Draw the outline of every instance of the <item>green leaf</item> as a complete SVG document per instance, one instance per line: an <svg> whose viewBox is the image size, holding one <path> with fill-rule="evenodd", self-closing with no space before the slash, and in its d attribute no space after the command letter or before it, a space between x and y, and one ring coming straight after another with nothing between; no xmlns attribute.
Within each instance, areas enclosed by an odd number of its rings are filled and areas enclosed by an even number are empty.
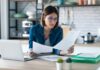
<svg viewBox="0 0 100 70"><path fill-rule="evenodd" d="M62 58L58 58L57 61L59 63L63 63L64 62Z"/></svg>

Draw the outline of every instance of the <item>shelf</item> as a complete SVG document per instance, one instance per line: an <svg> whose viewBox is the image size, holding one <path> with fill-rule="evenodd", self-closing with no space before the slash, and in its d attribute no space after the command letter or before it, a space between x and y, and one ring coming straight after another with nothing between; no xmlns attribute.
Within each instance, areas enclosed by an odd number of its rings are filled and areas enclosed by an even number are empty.
<svg viewBox="0 0 100 70"><path fill-rule="evenodd" d="M9 11L16 11L16 9L9 9Z"/></svg>
<svg viewBox="0 0 100 70"><path fill-rule="evenodd" d="M26 37L9 37L9 39L17 39L24 40L28 40L30 38Z"/></svg>
<svg viewBox="0 0 100 70"><path fill-rule="evenodd" d="M37 10L42 10L44 9L37 8Z"/></svg>
<svg viewBox="0 0 100 70"><path fill-rule="evenodd" d="M93 7L97 6L100 6L100 5L61 5L56 7L84 7L95 6Z"/></svg>
<svg viewBox="0 0 100 70"><path fill-rule="evenodd" d="M15 27L8 27L11 29L15 29L17 28ZM23 27L19 27L17 29L26 29Z"/></svg>
<svg viewBox="0 0 100 70"><path fill-rule="evenodd" d="M9 25L9 39L23 39L21 40L25 39L25 40L29 38L29 30L31 26L32 25L34 25L34 21L32 21L32 24L25 24L27 23L23 24L25 23L21 23L26 20L27 20L28 17L26 17L24 18L25 17L19 18L15 18L14 15L15 14L19 12L18 7L20 6L18 6L20 2L35 2L36 3L36 7L34 8L39 11L37 11L35 12L37 16L35 22L36 24L38 22L40 17L39 17L42 11L44 6L42 4L38 4L38 6L37 3L38 3L37 0L7 0L9 1L8 7L8 11L9 15L8 14L9 20L8 19ZM12 1L12 2L14 6L14 8L10 6L11 2L10 4L11 1Z"/></svg>
<svg viewBox="0 0 100 70"><path fill-rule="evenodd" d="M15 26L11 26L8 28L17 28Z"/></svg>
<svg viewBox="0 0 100 70"><path fill-rule="evenodd" d="M11 16L10 19L11 20L23 21L27 19L28 18L16 18Z"/></svg>
<svg viewBox="0 0 100 70"><path fill-rule="evenodd" d="M36 2L36 0L11 0L9 1L14 1L25 2Z"/></svg>
<svg viewBox="0 0 100 70"><path fill-rule="evenodd" d="M29 37L29 34L22 34L22 36L26 38L27 37Z"/></svg>
<svg viewBox="0 0 100 70"><path fill-rule="evenodd" d="M22 26L22 28L30 28L32 26Z"/></svg>

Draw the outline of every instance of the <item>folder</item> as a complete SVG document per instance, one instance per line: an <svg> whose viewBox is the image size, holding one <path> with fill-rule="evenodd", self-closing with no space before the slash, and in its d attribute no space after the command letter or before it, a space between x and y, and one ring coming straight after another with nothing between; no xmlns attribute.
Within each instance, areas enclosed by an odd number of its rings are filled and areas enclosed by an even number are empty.
<svg viewBox="0 0 100 70"><path fill-rule="evenodd" d="M72 62L79 63L89 63L93 64L98 63L100 62L100 55L93 57L95 56L92 57L88 56L90 57L86 56L88 57L84 56L86 57L78 55L73 55L72 57L71 55L72 61Z"/></svg>

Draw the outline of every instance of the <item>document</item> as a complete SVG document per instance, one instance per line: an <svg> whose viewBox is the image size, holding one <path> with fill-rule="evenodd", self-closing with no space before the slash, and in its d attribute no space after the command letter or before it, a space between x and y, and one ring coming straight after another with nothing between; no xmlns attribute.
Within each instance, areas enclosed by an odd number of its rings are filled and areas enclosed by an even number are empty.
<svg viewBox="0 0 100 70"><path fill-rule="evenodd" d="M49 46L44 45L34 42L33 43L33 51L38 54L41 53L48 53L52 52L52 50L53 48Z"/></svg>
<svg viewBox="0 0 100 70"><path fill-rule="evenodd" d="M76 56L82 57L89 58L97 58L100 54L96 53L81 53Z"/></svg>
<svg viewBox="0 0 100 70"><path fill-rule="evenodd" d="M57 61L58 58L63 58L61 59L65 60L69 57L65 56L62 56L54 55L48 55L44 56L41 56L37 58L48 61Z"/></svg>
<svg viewBox="0 0 100 70"><path fill-rule="evenodd" d="M79 35L80 31L76 31L72 30L74 31L70 31L67 36L66 38L65 38L60 42L56 45L55 46L54 48L56 49L63 50L67 50L71 47L73 46Z"/></svg>
<svg viewBox="0 0 100 70"><path fill-rule="evenodd" d="M62 39L63 40L56 45L51 47L49 46L44 45L34 42L33 43L33 51L37 53L41 53L52 52L52 49L65 50L67 51L70 47L72 47L77 39L77 38L79 35L80 31L78 31L72 30L74 31L70 31L67 36L66 38Z"/></svg>
<svg viewBox="0 0 100 70"><path fill-rule="evenodd" d="M95 58L99 56L100 56L100 48L95 46L83 46L85 47L81 46L76 46L74 49L74 53L70 54L73 55L78 55L80 57L84 57Z"/></svg>

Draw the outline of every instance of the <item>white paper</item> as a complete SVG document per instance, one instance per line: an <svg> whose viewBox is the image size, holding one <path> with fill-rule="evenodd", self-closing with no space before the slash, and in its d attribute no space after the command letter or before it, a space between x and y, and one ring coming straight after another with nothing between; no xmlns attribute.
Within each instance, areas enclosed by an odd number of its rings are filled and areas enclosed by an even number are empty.
<svg viewBox="0 0 100 70"><path fill-rule="evenodd" d="M83 46L76 46L74 47L74 53L72 53L72 55L77 55L80 54L79 56L81 56L81 57L91 57L91 58L94 58L100 55L100 48L95 46L84 46L84 47ZM80 53L81 53L81 54Z"/></svg>
<svg viewBox="0 0 100 70"><path fill-rule="evenodd" d="M98 57L100 54L94 53L81 53L77 56L82 57L94 58Z"/></svg>
<svg viewBox="0 0 100 70"><path fill-rule="evenodd" d="M45 53L52 52L52 47L44 45L34 42L33 43L33 51L36 53Z"/></svg>
<svg viewBox="0 0 100 70"><path fill-rule="evenodd" d="M76 31L72 30L74 31L70 31L67 36L66 38L65 38L60 42L56 45L52 47L44 45L34 42L33 43L33 51L37 53L43 53L52 52L53 47L54 49L63 50L68 50L71 46L72 48L72 44L73 46L76 40L79 35L80 31Z"/></svg>
<svg viewBox="0 0 100 70"><path fill-rule="evenodd" d="M65 38L60 42L56 45L55 46L54 48L56 49L63 50L67 50L74 45L74 44L76 40L79 35L80 31L76 31L72 30L74 31L70 31L67 36L66 38Z"/></svg>
<svg viewBox="0 0 100 70"><path fill-rule="evenodd" d="M69 57L66 56L62 56L54 55L49 55L45 56L41 56L37 58L48 61L57 61L58 58L63 58L61 59L65 60Z"/></svg>

